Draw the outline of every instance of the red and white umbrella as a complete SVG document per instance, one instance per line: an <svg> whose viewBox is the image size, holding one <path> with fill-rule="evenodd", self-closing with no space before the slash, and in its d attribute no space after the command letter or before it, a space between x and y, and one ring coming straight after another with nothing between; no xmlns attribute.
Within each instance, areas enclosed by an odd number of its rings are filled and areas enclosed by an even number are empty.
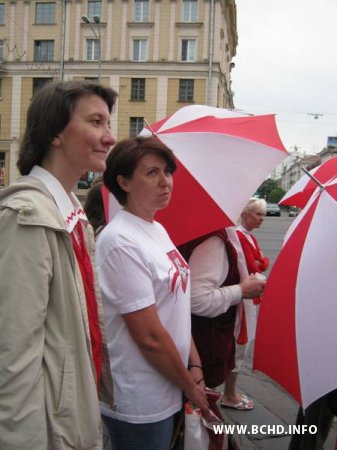
<svg viewBox="0 0 337 450"><path fill-rule="evenodd" d="M174 175L174 188L170 205L164 210L158 212L155 218L165 226L174 243L178 245L222 227L235 224L248 199L268 175L287 155L278 133L274 115L253 116L243 112L198 105L183 107L175 113L143 130L142 135L153 133L176 154L178 169ZM116 206L111 198L109 208L109 221L114 212Z"/></svg>
<svg viewBox="0 0 337 450"><path fill-rule="evenodd" d="M287 233L284 244L269 276L260 308L257 326L254 359L254 368L264 372L280 384L305 408L314 401L337 387L337 357L336 353L337 331L336 321L337 315L337 179L316 190Z"/></svg>
<svg viewBox="0 0 337 450"><path fill-rule="evenodd" d="M309 175L305 174L294 184L280 201L278 204L288 206L296 206L302 208L304 207L316 189L318 189L317 183L309 176L311 175L319 182L324 185L334 180L337 176L337 156L327 160L317 167L309 171Z"/></svg>

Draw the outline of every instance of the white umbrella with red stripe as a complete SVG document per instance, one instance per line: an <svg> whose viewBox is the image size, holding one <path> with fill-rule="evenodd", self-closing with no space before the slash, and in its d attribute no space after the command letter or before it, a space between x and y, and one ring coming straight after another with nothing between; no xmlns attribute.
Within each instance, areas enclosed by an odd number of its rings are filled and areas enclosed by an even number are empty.
<svg viewBox="0 0 337 450"><path fill-rule="evenodd" d="M279 202L280 205L295 206L302 208L304 207L314 192L318 187L317 183L309 176L313 176L319 183L323 184L333 181L337 176L337 157L334 157L327 160L304 175L294 184Z"/></svg>
<svg viewBox="0 0 337 450"><path fill-rule="evenodd" d="M156 219L164 225L176 246L220 228L235 224L243 207L249 198L268 175L287 155L278 133L274 115L253 116L243 112L198 105L192 105L180 109L175 113L143 130L142 135L153 133L175 153L178 169L174 175L174 189L170 205L164 210L157 212ZM109 212L110 220L115 210L114 201L110 199Z"/></svg>
<svg viewBox="0 0 337 450"><path fill-rule="evenodd" d="M254 358L254 368L264 372L280 384L305 408L321 396L337 388L337 353L336 349L337 335L337 215L337 180L333 180L324 187L315 189L313 194L287 234L284 244L269 276L260 308L257 327Z"/></svg>

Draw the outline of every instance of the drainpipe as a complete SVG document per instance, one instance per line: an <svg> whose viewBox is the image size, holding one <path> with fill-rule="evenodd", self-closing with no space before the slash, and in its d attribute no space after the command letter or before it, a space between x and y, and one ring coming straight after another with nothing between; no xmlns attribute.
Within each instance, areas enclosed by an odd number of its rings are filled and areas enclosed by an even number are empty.
<svg viewBox="0 0 337 450"><path fill-rule="evenodd" d="M210 107L211 106L212 94L212 72L213 58L214 36L214 16L215 4L215 0L210 0L209 21L209 36L208 59L208 74L207 97L207 103Z"/></svg>
<svg viewBox="0 0 337 450"><path fill-rule="evenodd" d="M61 39L61 47L60 68L60 80L63 81L64 77L64 66L65 46L65 38L66 18L66 0L62 0L62 18Z"/></svg>

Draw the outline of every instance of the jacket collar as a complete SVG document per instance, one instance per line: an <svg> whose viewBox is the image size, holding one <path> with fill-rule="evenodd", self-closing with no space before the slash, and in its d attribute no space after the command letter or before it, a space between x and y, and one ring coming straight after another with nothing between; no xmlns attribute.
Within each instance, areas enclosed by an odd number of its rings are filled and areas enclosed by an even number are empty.
<svg viewBox="0 0 337 450"><path fill-rule="evenodd" d="M237 226L237 230L244 234L248 241L255 247L255 244L252 237L251 233L244 227L241 224Z"/></svg>
<svg viewBox="0 0 337 450"><path fill-rule="evenodd" d="M57 178L55 177L48 171L39 166L34 166L29 175L40 180L46 187L52 196L65 222L68 233L72 232L78 221L81 221L83 225L87 226L88 222L87 218L79 201L77 198L72 192L68 195Z"/></svg>
<svg viewBox="0 0 337 450"><path fill-rule="evenodd" d="M250 234L248 230L241 224L240 223L237 227L237 231L238 230L247 235L249 235Z"/></svg>

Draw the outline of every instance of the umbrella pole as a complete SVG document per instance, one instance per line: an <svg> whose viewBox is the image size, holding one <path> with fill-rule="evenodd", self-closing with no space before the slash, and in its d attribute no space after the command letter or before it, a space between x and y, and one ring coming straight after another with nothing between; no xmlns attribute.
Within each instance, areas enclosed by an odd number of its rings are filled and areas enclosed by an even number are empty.
<svg viewBox="0 0 337 450"><path fill-rule="evenodd" d="M306 168L302 167L301 169L317 184L320 188L324 189L325 187L322 183L318 182L320 181L312 175Z"/></svg>
<svg viewBox="0 0 337 450"><path fill-rule="evenodd" d="M146 120L145 118L143 119L146 125L154 137L156 137L156 134L153 130L150 125Z"/></svg>

